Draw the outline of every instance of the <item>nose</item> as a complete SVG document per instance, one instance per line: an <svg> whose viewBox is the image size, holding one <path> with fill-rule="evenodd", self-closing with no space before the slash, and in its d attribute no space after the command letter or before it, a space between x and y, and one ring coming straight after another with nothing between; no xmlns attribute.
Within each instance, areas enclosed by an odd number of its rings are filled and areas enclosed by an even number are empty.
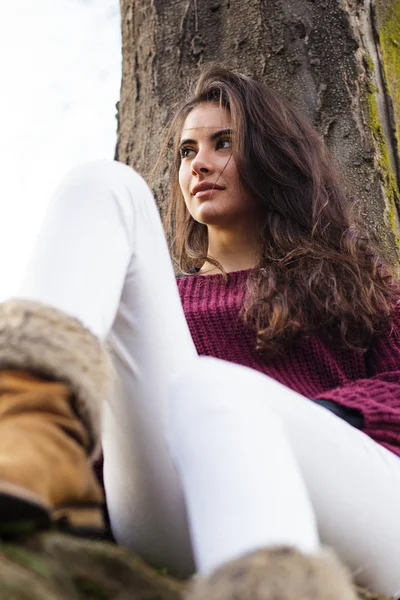
<svg viewBox="0 0 400 600"><path fill-rule="evenodd" d="M214 172L214 167L211 158L210 153L205 149L199 149L195 157L192 161L191 165L193 174L197 175L200 174L209 174Z"/></svg>

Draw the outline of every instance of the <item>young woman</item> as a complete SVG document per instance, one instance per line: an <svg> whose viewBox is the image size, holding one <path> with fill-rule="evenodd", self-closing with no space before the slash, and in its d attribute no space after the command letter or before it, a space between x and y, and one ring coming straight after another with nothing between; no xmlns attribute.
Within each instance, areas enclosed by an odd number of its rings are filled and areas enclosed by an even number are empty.
<svg viewBox="0 0 400 600"><path fill-rule="evenodd" d="M60 410L69 410L68 423L59 416L40 435L50 445L50 430L74 443L83 465L72 468L71 452L57 464L70 464L43 492L22 474L9 496L24 509L40 504L50 519L67 505L72 522L79 510L85 526L95 523L99 499L98 490L84 489L85 457L95 446L97 415L93 408L106 393L107 355L103 355L102 341L107 341L115 370L103 417L104 479L112 527L116 539L153 564L182 576L201 571L191 593L193 598L258 598L355 598L345 570L321 544L330 545L360 585L400 598L398 501L400 497L400 318L394 269L381 257L359 225L322 142L302 117L280 96L248 78L217 67L204 68L193 95L178 111L170 132L176 137L169 222L182 272L176 283L164 233L152 195L143 180L130 167L101 160L74 170L61 185L52 203L21 293L26 300L10 301L0 308L3 379L0 392L12 403L23 386L25 403L31 402L34 383L50 397L64 398ZM11 478L2 465L2 423L0 418L0 479ZM82 486L66 497L67 474ZM26 441L25 471L34 454Z"/></svg>

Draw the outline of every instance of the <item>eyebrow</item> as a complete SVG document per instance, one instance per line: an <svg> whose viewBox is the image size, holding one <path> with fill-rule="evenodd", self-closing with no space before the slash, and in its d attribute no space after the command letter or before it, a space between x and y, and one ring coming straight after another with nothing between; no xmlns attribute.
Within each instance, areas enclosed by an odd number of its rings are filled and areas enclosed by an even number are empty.
<svg viewBox="0 0 400 600"><path fill-rule="evenodd" d="M220 130L210 135L209 139L211 140L209 141L214 141L219 138L225 135L227 136L231 136L232 134L232 129L228 128ZM196 140L190 139L183 139L179 144L179 148L187 144L197 144Z"/></svg>

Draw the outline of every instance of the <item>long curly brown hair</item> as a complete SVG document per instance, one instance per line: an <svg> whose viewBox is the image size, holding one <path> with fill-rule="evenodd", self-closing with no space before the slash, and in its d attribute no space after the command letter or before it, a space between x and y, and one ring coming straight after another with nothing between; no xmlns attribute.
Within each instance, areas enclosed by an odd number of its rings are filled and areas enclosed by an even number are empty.
<svg viewBox="0 0 400 600"><path fill-rule="evenodd" d="M207 260L228 277L221 265L207 253L208 243L207 227L193 219L186 207L179 185L178 177L181 158L178 147L183 124L189 112L201 103L217 102L230 112L233 134L233 152L242 184L256 201L259 211L263 242L256 268L250 272L242 319L257 330L257 348L268 357L274 356L294 341L318 334L330 344L362 353L368 349L373 335L389 323L399 295L397 267L378 250L378 245L366 231L356 209L357 203L345 190L328 151L319 136L296 109L278 93L246 76L215 65L210 65L203 68L188 99L177 110L171 126L169 138L174 140L174 156L170 184L171 197L165 225L172 235L175 257L183 273L199 266Z"/></svg>

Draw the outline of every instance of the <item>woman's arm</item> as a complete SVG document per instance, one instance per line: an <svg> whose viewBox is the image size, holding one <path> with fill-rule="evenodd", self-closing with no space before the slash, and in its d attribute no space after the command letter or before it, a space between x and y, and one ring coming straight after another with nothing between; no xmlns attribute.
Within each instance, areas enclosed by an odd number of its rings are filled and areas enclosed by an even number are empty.
<svg viewBox="0 0 400 600"><path fill-rule="evenodd" d="M365 359L370 376L324 392L312 399L322 404L326 401L332 402L343 408L358 412L362 417L362 430L378 442L399 454L400 454L400 305L398 304L392 320L391 328L387 333L377 335L365 355Z"/></svg>

